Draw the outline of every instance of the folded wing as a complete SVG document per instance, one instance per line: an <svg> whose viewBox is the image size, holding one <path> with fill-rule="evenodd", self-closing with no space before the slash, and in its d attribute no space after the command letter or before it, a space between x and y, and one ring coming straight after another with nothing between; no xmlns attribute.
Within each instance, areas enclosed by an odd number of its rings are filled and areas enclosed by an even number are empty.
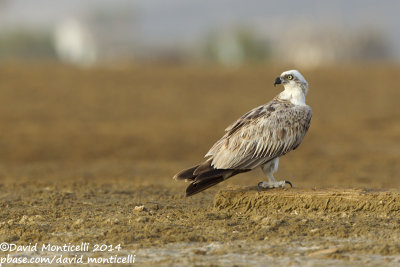
<svg viewBox="0 0 400 267"><path fill-rule="evenodd" d="M279 99L275 99L268 103L252 110L233 123L225 130L226 134L218 141L214 145L205 156L211 158L211 166L217 169L239 169L246 170L253 169L275 158L283 155L296 148L300 145L311 123L312 112L310 106L299 106Z"/></svg>

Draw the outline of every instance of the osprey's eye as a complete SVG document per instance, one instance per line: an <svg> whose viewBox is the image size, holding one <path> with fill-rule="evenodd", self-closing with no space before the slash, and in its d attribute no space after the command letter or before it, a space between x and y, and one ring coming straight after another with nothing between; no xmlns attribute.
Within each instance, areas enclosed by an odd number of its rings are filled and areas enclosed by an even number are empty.
<svg viewBox="0 0 400 267"><path fill-rule="evenodd" d="M289 80L293 80L293 75L288 75L287 78Z"/></svg>

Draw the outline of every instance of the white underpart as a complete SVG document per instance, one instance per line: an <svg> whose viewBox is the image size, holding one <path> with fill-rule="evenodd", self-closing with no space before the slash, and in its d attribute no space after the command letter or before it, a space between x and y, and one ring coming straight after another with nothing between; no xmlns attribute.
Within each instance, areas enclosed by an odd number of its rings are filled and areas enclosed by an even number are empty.
<svg viewBox="0 0 400 267"><path fill-rule="evenodd" d="M292 104L297 105L306 105L305 100L305 94L304 94L302 89L298 84L294 82L291 82L284 85L285 90L284 91L280 93L279 97L282 99L290 101Z"/></svg>

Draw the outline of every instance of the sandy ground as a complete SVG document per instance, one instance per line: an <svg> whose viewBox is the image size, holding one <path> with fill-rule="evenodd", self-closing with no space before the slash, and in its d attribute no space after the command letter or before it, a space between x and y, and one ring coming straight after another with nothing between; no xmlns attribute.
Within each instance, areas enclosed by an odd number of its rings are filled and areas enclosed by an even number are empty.
<svg viewBox="0 0 400 267"><path fill-rule="evenodd" d="M293 189L274 189L258 193L253 186L264 179L260 170L239 175L198 195L184 198L185 183L173 181L171 177L178 171L198 162L228 124L251 108L263 103L279 92L272 85L273 78L282 70L277 68L261 67L236 70L194 67L154 67L122 66L106 69L80 70L63 66L42 64L38 66L14 65L0 67L0 241L19 245L36 244L96 244L121 245L121 251L83 252L84 257L135 254L135 265L259 266L272 265L315 266L397 266L400 262L400 164L400 113L397 102L400 96L396 80L400 69L395 66L349 66L342 69L332 68L303 72L310 83L309 103L315 113L309 133L299 149L281 159L277 178L291 180ZM49 252L0 252L0 258L10 254L16 256L56 255ZM62 253L67 257L73 257L74 253Z"/></svg>
<svg viewBox="0 0 400 267"><path fill-rule="evenodd" d="M268 190L258 193L255 187L213 190L188 199L183 196L183 187L160 184L139 185L130 178L94 179L97 169L106 167L93 165L84 174L71 165L67 170L53 166L38 167L33 165L25 174L48 171L68 173L72 168L79 178L62 180L20 178L18 182L7 182L0 187L2 215L0 226L1 241L20 244L39 243L63 244L87 242L91 244L122 244L122 255L131 253L136 255L136 263L140 265L169 264L233 265L263 265L267 263L317 266L325 264L358 266L363 264L378 265L383 263L395 265L400 263L400 192L396 190L342 189L280 189ZM97 256L109 255L101 252Z"/></svg>

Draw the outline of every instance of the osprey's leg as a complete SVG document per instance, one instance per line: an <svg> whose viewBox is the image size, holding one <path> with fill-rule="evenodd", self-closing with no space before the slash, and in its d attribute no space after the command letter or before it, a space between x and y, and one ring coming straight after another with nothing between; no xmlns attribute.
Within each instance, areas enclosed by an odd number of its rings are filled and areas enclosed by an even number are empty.
<svg viewBox="0 0 400 267"><path fill-rule="evenodd" d="M261 166L262 169L264 173L268 179L268 181L259 182L257 187L258 189L263 188L274 188L285 187L286 184L289 184L292 188L292 186L291 182L287 181L276 181L276 180L273 175L278 169L279 162L279 158L275 158L275 159Z"/></svg>

